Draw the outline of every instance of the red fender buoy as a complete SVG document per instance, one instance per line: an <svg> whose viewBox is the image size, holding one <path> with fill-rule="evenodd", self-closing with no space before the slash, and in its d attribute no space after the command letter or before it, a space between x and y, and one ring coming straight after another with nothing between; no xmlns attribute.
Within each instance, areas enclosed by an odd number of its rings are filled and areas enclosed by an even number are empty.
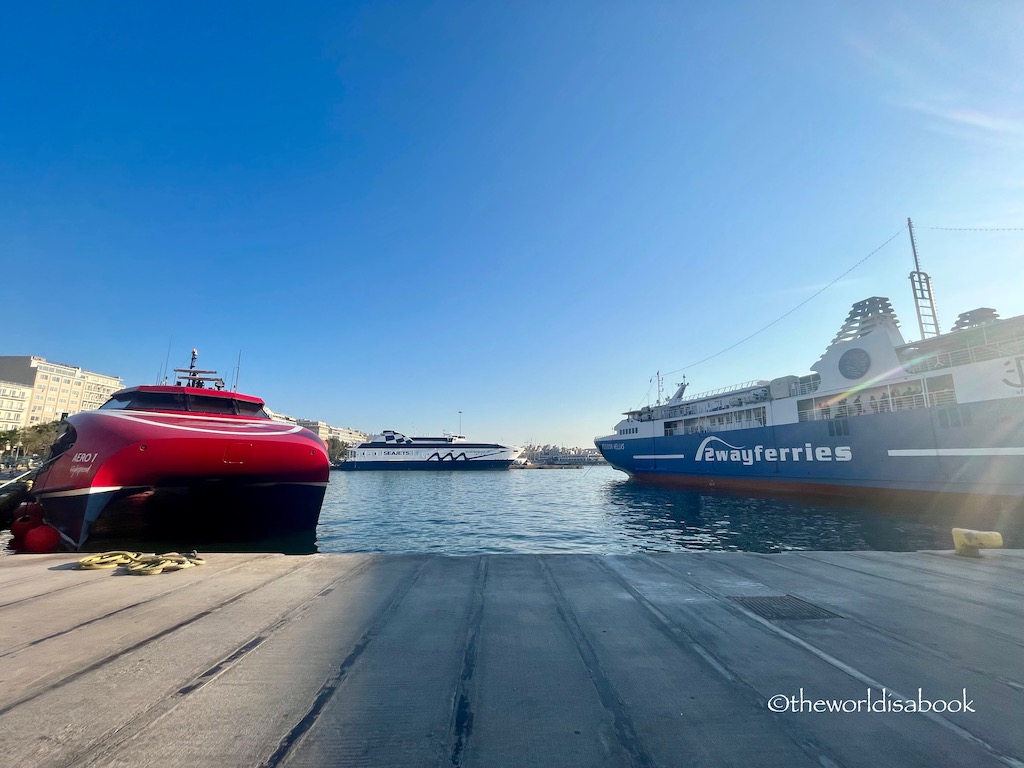
<svg viewBox="0 0 1024 768"><path fill-rule="evenodd" d="M37 502L29 502L23 506L25 506L24 514L28 515L41 521L43 517L44 511L43 505Z"/></svg>
<svg viewBox="0 0 1024 768"><path fill-rule="evenodd" d="M24 539L27 533L33 529L42 525L41 519L33 517L27 514L23 514L14 520L11 525L11 532L14 539L19 541Z"/></svg>
<svg viewBox="0 0 1024 768"><path fill-rule="evenodd" d="M61 540L60 535L56 528L45 524L41 524L31 529L25 534L23 550L32 553L48 553L53 552L59 547Z"/></svg>

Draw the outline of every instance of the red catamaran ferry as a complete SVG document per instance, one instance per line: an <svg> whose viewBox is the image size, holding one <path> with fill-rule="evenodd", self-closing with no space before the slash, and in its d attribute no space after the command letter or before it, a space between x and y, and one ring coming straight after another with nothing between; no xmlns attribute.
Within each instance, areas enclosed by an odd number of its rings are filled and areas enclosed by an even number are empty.
<svg viewBox="0 0 1024 768"><path fill-rule="evenodd" d="M91 537L150 534L162 537L196 536L209 540L233 541L315 531L330 472L327 448L316 434L297 425L271 421L260 398L226 390L216 372L195 369L195 349L189 369L176 369L177 385L136 386L115 392L100 409L69 416L66 429L54 444L47 464L34 481L33 494L44 507L46 521L59 530L65 541L77 550Z"/></svg>

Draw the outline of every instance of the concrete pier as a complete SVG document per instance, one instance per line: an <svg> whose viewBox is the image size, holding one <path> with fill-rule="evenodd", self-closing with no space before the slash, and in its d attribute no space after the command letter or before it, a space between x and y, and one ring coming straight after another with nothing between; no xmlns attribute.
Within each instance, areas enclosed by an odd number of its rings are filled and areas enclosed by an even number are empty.
<svg viewBox="0 0 1024 768"><path fill-rule="evenodd" d="M977 560L948 553L806 552L771 555L711 553L597 556L268 555L208 554L204 566L155 576L75 570L71 554L0 557L0 765L25 766L810 766L1024 765L1024 551L987 551ZM896 700L906 708L972 709L950 712L893 712Z"/></svg>

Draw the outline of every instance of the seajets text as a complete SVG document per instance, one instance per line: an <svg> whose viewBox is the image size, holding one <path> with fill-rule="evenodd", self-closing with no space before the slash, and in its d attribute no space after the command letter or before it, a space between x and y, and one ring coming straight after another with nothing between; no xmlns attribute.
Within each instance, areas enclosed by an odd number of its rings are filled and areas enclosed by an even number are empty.
<svg viewBox="0 0 1024 768"><path fill-rule="evenodd" d="M809 442L800 447L767 448L762 445L756 445L750 448L732 445L716 437L706 437L696 451L695 461L716 462L740 462L746 467L763 460L772 462L779 461L812 461L827 462L832 461L843 462L852 460L852 450L850 446L813 446Z"/></svg>

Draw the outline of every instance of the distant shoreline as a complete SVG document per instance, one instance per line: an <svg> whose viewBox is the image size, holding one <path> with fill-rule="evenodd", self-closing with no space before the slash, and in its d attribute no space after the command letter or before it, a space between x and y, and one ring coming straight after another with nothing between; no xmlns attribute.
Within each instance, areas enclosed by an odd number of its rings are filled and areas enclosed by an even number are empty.
<svg viewBox="0 0 1024 768"><path fill-rule="evenodd" d="M512 464L509 469L533 470L534 469L580 469L586 466L597 466L594 464L583 465L557 464L529 465L522 465Z"/></svg>

